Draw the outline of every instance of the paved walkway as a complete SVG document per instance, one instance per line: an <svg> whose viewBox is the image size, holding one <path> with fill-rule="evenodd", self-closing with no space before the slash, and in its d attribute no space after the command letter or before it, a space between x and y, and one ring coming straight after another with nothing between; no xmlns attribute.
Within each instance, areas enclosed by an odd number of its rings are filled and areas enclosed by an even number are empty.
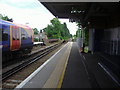
<svg viewBox="0 0 120 90"><path fill-rule="evenodd" d="M84 62L83 64L82 57L80 55L79 51L77 50L79 50L76 43L73 43L73 44L69 58L68 63L65 74L62 86L62 88L91 88L88 78L87 72L85 67L84 66Z"/></svg>
<svg viewBox="0 0 120 90"><path fill-rule="evenodd" d="M110 88L117 87L116 83L112 80L108 74L109 72L106 73L106 70L100 61L101 58L96 55L97 54L93 54L87 53L89 54L80 53L76 42L69 42L66 44L56 53L41 66L27 78L16 88Z"/></svg>

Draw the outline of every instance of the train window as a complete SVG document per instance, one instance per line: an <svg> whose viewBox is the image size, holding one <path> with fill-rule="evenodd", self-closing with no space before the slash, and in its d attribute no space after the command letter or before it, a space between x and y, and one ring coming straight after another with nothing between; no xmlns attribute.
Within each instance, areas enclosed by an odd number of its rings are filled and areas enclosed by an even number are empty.
<svg viewBox="0 0 120 90"><path fill-rule="evenodd" d="M19 33L20 35L19 31L19 28L17 28L17 37L16 37L18 41L20 37Z"/></svg>
<svg viewBox="0 0 120 90"><path fill-rule="evenodd" d="M25 30L26 40L28 37L28 35L26 31Z"/></svg>
<svg viewBox="0 0 120 90"><path fill-rule="evenodd" d="M19 28L15 26L15 27L12 28L12 32L13 40L19 40L20 39Z"/></svg>
<svg viewBox="0 0 120 90"><path fill-rule="evenodd" d="M24 40L28 38L28 35L26 31L22 28L21 32L21 36L22 40Z"/></svg>
<svg viewBox="0 0 120 90"><path fill-rule="evenodd" d="M22 34L22 40L26 39L26 38L25 34Z"/></svg>
<svg viewBox="0 0 120 90"><path fill-rule="evenodd" d="M8 32L6 30L2 28L2 41L7 41L8 39Z"/></svg>
<svg viewBox="0 0 120 90"><path fill-rule="evenodd" d="M5 25L2 25L2 41L7 41L8 39L9 26Z"/></svg>
<svg viewBox="0 0 120 90"><path fill-rule="evenodd" d="M15 28L12 28L12 34L13 38L12 36L13 40L16 40L16 32Z"/></svg>

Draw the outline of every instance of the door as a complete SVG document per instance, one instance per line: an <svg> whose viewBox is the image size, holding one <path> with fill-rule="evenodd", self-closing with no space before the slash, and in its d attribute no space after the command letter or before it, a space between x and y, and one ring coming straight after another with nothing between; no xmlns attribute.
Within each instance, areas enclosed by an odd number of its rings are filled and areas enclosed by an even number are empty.
<svg viewBox="0 0 120 90"><path fill-rule="evenodd" d="M12 26L12 48L11 49L12 51L17 50L20 48L20 34L19 27L15 26Z"/></svg>

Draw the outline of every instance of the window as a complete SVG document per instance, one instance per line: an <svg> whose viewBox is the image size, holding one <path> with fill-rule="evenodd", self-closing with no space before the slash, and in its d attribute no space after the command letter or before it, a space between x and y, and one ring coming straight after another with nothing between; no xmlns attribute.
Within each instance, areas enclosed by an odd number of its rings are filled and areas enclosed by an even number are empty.
<svg viewBox="0 0 120 90"><path fill-rule="evenodd" d="M12 29L12 34L13 40L19 40L20 38L19 27L15 26L13 26Z"/></svg>
<svg viewBox="0 0 120 90"><path fill-rule="evenodd" d="M10 28L6 26L2 26L2 41L7 41L8 39L8 32L7 32L9 29ZM0 29L0 31L1 31L1 30Z"/></svg>
<svg viewBox="0 0 120 90"><path fill-rule="evenodd" d="M7 41L8 39L8 33L3 30L1 31L3 31L2 34L2 41Z"/></svg>
<svg viewBox="0 0 120 90"><path fill-rule="evenodd" d="M16 37L18 41L20 39L20 35L19 28L16 29L17 35Z"/></svg>
<svg viewBox="0 0 120 90"><path fill-rule="evenodd" d="M12 32L13 40L16 40L16 32L15 28L12 28Z"/></svg>
<svg viewBox="0 0 120 90"><path fill-rule="evenodd" d="M21 36L22 40L24 40L28 38L28 35L26 31L22 28L21 32Z"/></svg>

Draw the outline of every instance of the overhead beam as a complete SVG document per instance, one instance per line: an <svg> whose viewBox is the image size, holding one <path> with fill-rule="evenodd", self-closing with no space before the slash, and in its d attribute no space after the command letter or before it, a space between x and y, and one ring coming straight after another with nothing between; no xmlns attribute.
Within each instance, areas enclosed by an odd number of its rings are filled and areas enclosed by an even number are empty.
<svg viewBox="0 0 120 90"><path fill-rule="evenodd" d="M85 18L84 16L84 21L88 21L87 20L92 14L94 10L94 5L95 7L94 3L91 3L90 7L88 9L88 13L87 11Z"/></svg>

